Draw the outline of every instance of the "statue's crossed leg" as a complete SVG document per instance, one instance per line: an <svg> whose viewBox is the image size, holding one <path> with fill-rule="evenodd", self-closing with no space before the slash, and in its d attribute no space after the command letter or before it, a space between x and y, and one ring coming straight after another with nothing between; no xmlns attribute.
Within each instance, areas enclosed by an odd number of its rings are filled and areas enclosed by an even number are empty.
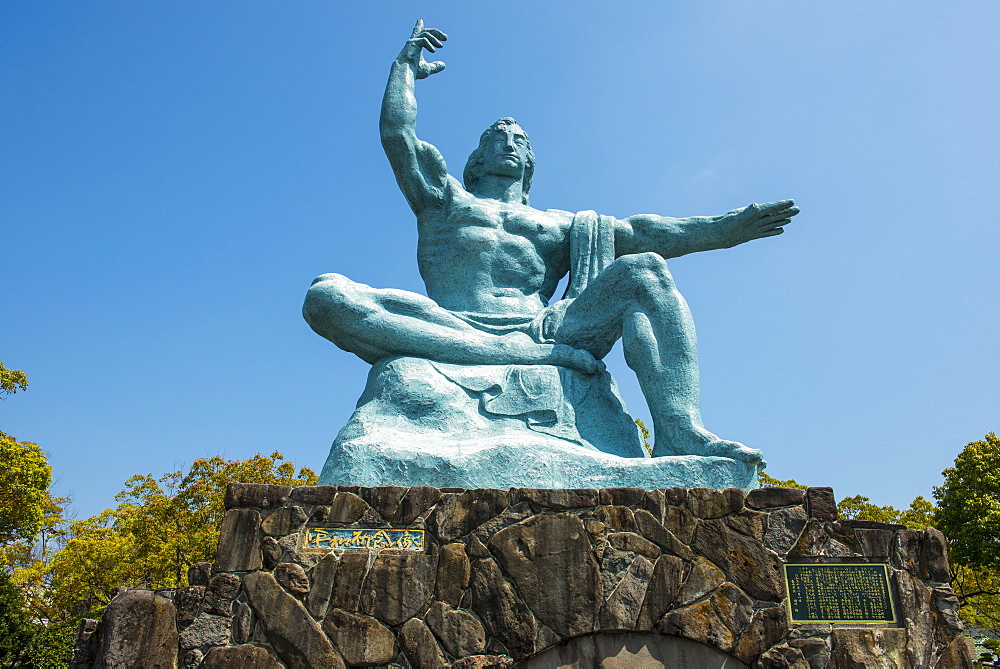
<svg viewBox="0 0 1000 669"><path fill-rule="evenodd" d="M753 464L761 461L761 452L717 437L703 427L700 414L700 395L695 329L687 304L676 288L664 260L654 252L620 257L599 274L576 298L552 310L551 340L540 341L523 331L500 335L483 332L425 296L401 290L372 288L332 273L317 278L307 296L303 314L316 332L370 363L399 354L458 364L554 364L592 373L603 370L602 359L621 337L627 364L636 374L650 410L655 434L654 456L689 455L729 457Z"/></svg>

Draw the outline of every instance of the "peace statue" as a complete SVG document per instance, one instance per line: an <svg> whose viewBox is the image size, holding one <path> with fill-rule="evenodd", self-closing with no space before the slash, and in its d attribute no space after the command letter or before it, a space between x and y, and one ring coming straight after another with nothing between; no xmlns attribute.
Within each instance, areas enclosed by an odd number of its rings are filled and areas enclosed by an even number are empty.
<svg viewBox="0 0 1000 669"><path fill-rule="evenodd" d="M717 216L680 218L643 214L617 219L590 211L538 210L528 204L536 159L526 132L511 118L501 118L486 129L464 168L463 183L449 174L440 151L416 136L415 82L444 70L444 62L426 62L422 52L440 50L448 36L419 22L391 67L380 116L381 140L399 186L418 220L418 266L428 296L400 290L373 288L332 273L316 278L304 303L304 317L317 333L374 365L356 412L337 437L320 481L326 484L491 487L751 487L762 462L760 451L716 436L702 426L695 332L690 310L675 285L665 260L694 252L732 247L758 238L776 236L798 211L792 200L752 205ZM602 361L619 338L647 402L656 440L647 454ZM551 302L559 281L569 274L568 288L561 300Z"/></svg>

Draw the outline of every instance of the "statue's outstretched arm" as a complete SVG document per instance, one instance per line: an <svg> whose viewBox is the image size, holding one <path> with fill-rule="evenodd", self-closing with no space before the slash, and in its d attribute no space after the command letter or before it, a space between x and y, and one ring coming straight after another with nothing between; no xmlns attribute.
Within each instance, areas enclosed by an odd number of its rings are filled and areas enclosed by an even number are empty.
<svg viewBox="0 0 1000 669"><path fill-rule="evenodd" d="M440 153L434 146L418 139L415 132L417 108L414 92L415 80L440 72L445 66L443 62L426 63L423 57L423 49L433 52L442 46L447 37L441 30L425 29L422 20L418 20L409 39L393 63L384 95L380 119L380 131L382 143L399 185L414 212L418 214L426 207L442 201L447 183L446 165Z"/></svg>
<svg viewBox="0 0 1000 669"><path fill-rule="evenodd" d="M792 199L763 204L752 204L743 208L733 210L721 216L674 218L655 215L638 215L615 221L615 246L617 256L653 251L667 258L682 256L693 252L732 247L752 240L782 234L784 228L799 211Z"/></svg>

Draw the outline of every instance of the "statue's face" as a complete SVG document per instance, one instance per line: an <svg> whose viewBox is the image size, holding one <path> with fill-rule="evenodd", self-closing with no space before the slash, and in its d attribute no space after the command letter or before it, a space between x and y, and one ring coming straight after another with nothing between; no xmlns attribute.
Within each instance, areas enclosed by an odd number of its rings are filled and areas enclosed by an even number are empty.
<svg viewBox="0 0 1000 669"><path fill-rule="evenodd" d="M529 149L527 135L520 126L514 124L501 126L492 130L492 136L485 147L483 166L486 173L501 176L508 176L518 178L523 177Z"/></svg>

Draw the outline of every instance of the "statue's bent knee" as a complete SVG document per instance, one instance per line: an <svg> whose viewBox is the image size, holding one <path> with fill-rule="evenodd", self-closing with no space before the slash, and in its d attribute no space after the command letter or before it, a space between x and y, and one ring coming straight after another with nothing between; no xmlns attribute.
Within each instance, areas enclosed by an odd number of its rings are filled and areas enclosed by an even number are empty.
<svg viewBox="0 0 1000 669"><path fill-rule="evenodd" d="M624 267L626 280L639 288L674 288L674 283L666 262L659 254L650 252L622 256L614 262Z"/></svg>
<svg viewBox="0 0 1000 669"><path fill-rule="evenodd" d="M319 276L313 282L307 293L303 307L303 316L313 329L322 335L327 337L327 332L330 326L338 322L341 314L350 309L357 310L357 304L359 297L356 290L351 288L357 285L342 275L330 273Z"/></svg>

